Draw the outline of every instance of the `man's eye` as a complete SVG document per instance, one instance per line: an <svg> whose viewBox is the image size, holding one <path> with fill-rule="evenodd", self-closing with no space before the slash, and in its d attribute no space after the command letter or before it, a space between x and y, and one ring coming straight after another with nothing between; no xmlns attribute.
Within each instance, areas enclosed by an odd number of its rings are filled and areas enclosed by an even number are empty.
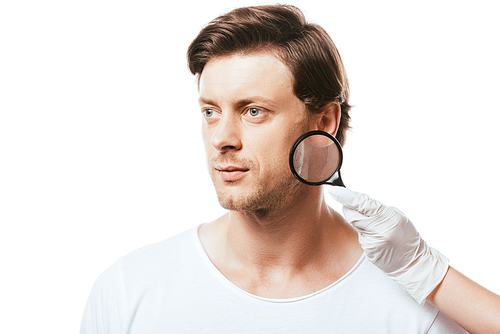
<svg viewBox="0 0 500 334"><path fill-rule="evenodd" d="M256 117L261 115L262 113L263 112L259 109L255 108L251 108L248 110L248 114L253 117Z"/></svg>
<svg viewBox="0 0 500 334"><path fill-rule="evenodd" d="M215 111L211 109L205 109L207 110L203 110L203 115L207 118L213 117L215 115Z"/></svg>

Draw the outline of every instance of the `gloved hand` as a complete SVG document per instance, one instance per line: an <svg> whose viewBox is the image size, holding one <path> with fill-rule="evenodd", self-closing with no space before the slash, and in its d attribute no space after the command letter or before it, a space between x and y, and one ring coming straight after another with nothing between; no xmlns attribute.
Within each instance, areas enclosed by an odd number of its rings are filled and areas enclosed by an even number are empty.
<svg viewBox="0 0 500 334"><path fill-rule="evenodd" d="M419 234L409 219L400 211L396 208L386 206L364 194L355 192L342 187L329 187L329 194L343 206L344 218L358 231L359 241L368 259L402 287L421 305L425 303L425 299L443 279L447 272L450 261L436 250L428 246Z"/></svg>

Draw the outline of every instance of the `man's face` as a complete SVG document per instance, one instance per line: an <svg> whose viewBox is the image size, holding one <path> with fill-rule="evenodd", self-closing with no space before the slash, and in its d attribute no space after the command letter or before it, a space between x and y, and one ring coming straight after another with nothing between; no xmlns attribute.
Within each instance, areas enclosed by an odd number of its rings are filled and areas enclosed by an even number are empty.
<svg viewBox="0 0 500 334"><path fill-rule="evenodd" d="M207 155L209 171L215 186L219 201L224 208L235 211L272 212L282 207L296 192L301 185L294 178L288 166L288 155L291 147L296 139L310 128L310 123L305 105L293 93L293 77L287 67L275 57L266 53L258 53L244 56L236 55L216 58L207 63L200 78L200 105L204 120L203 125L203 136Z"/></svg>

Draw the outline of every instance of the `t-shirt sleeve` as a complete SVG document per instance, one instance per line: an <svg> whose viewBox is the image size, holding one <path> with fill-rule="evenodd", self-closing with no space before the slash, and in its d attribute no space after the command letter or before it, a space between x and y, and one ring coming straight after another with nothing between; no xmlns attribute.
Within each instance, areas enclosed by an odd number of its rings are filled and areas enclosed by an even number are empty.
<svg viewBox="0 0 500 334"><path fill-rule="evenodd" d="M443 313L439 311L432 325L427 333L430 334L467 334L467 332L461 327Z"/></svg>
<svg viewBox="0 0 500 334"><path fill-rule="evenodd" d="M81 324L80 334L106 334L111 333L115 334L122 333L122 324L124 303L123 282L118 263L115 263L101 274L95 282L87 301Z"/></svg>

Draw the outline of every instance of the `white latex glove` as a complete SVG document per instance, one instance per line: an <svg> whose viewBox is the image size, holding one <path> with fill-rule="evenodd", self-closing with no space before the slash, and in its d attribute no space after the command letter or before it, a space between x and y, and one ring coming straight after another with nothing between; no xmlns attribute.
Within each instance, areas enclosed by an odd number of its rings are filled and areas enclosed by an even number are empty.
<svg viewBox="0 0 500 334"><path fill-rule="evenodd" d="M393 207L388 207L364 194L355 192L342 187L334 186L328 189L331 196L342 205L345 219L358 231L359 241L368 259L402 287L421 305L425 303L425 299L443 279L449 267L449 260L436 250L428 246L420 236L412 223L401 211Z"/></svg>

